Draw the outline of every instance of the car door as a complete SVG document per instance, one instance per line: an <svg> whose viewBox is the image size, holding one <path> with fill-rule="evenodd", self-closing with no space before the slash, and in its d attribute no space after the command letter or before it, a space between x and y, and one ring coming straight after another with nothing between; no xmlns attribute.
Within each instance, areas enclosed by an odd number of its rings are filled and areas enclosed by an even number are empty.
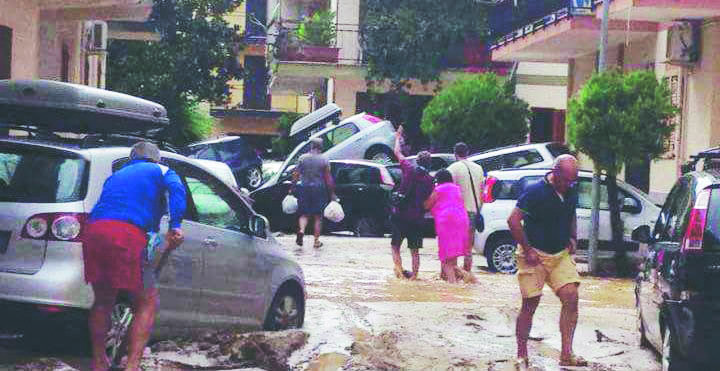
<svg viewBox="0 0 720 371"><path fill-rule="evenodd" d="M578 198L577 217L578 239L585 241L589 240L591 228L592 194L592 178L588 176L580 176L577 183ZM609 241L613 238L610 224L610 217L608 201L607 185L602 181L600 187L599 240L604 241Z"/></svg>
<svg viewBox="0 0 720 371"><path fill-rule="evenodd" d="M258 263L258 248L256 238L250 233L249 220L251 213L249 209L236 193L219 180L203 170L188 163L182 163L177 166L178 172L186 183L194 212L191 219L184 223L186 244L199 247L202 252L203 264L203 274L200 280L202 289L199 293L198 320L207 325L221 327L228 325L257 325L257 311L264 306L263 294L267 289L270 266Z"/></svg>

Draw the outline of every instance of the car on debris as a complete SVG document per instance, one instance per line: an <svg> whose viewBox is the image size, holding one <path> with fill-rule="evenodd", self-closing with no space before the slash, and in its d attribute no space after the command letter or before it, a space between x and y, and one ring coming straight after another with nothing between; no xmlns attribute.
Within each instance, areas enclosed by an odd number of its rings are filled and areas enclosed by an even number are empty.
<svg viewBox="0 0 720 371"><path fill-rule="evenodd" d="M515 255L516 244L510 233L507 221L519 197L528 186L542 180L551 169L528 169L523 168L488 172L483 193L482 215L485 221L485 229L480 235L480 248L477 252L486 256L490 270L506 273L514 273L518 270ZM652 202L647 194L618 179L618 196L621 207L621 216L624 226L626 244L620 248L633 252L638 252L638 245L632 242L631 235L632 230L639 226L654 224L660 211L659 207ZM586 252L590 226L592 173L580 170L577 184L578 198L577 216L578 240L578 256ZM611 231L607 188L603 177L601 189L599 249L602 257L614 251L615 247L610 243Z"/></svg>
<svg viewBox="0 0 720 371"><path fill-rule="evenodd" d="M129 160L128 135L114 143L115 132L141 132L167 125L165 109L160 105L127 95L77 85L41 80L0 80L0 125L12 130L11 137L0 138L0 310L3 327L44 323L42 336L58 333L87 337L87 314L93 300L92 292L83 277L82 236L87 217L100 195L105 180ZM157 335L203 328L238 326L271 329L302 327L305 313L305 285L302 269L269 233L267 220L255 212L238 190L216 175L217 169L208 168L205 163L163 149L163 163L176 171L186 186L188 209L182 225L186 240L172 255L158 278L161 299L155 325ZM113 310L112 327L108 335L107 348L112 357L117 354L132 316L128 298L122 296ZM72 136L59 136L57 132L77 134ZM160 228L167 230L166 216Z"/></svg>
<svg viewBox="0 0 720 371"><path fill-rule="evenodd" d="M263 182L262 160L251 146L247 142L243 137L237 136L228 136L215 139L191 144L182 149L180 152L190 158L223 162L230 166L238 184L251 190L257 189Z"/></svg>
<svg viewBox="0 0 720 371"><path fill-rule="evenodd" d="M568 154L571 152L564 144L555 142L550 142L546 143L539 143L523 144L491 149L486 151L469 156L468 160L475 162L483 167L483 169L486 173L490 171L512 168L551 168L555 158L563 154Z"/></svg>
<svg viewBox="0 0 720 371"><path fill-rule="evenodd" d="M351 231L357 236L382 236L389 228L390 202L390 194L396 185L389 171L382 164L365 160L331 160L330 164L331 172L336 185L336 194L345 213L345 219L339 223L335 223L325 220L324 229L329 232L340 231ZM288 215L282 212L281 202L292 187L291 174L287 174L272 186L262 188L252 193L253 205L257 211L268 217L271 229L291 232L295 232L297 228L297 214Z"/></svg>
<svg viewBox="0 0 720 371"><path fill-rule="evenodd" d="M633 240L649 245L641 271L636 280L635 294L638 317L638 327L641 345L656 349L661 355L663 370L686 370L715 369L717 360L714 353L720 341L717 310L720 304L720 218L720 171L716 165L720 157L720 147L696 155L688 166L683 166L683 171L690 171L679 178L667 197L654 227L642 226L633 231ZM695 171L695 165L700 159L706 164L701 170Z"/></svg>

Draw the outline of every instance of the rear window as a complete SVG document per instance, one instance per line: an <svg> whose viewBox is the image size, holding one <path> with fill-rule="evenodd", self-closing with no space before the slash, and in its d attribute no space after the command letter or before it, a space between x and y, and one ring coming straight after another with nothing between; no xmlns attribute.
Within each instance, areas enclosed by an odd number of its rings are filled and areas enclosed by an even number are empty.
<svg viewBox="0 0 720 371"><path fill-rule="evenodd" d="M505 200L515 200L531 185L536 183L542 179L542 176L529 176L516 180L498 180L494 185L492 191L494 199Z"/></svg>
<svg viewBox="0 0 720 371"><path fill-rule="evenodd" d="M707 219L705 229L703 236L703 249L705 250L720 251L720 189L712 189L709 205L707 211Z"/></svg>
<svg viewBox="0 0 720 371"><path fill-rule="evenodd" d="M336 184L378 184L380 181L380 171L378 168L365 166L340 166L335 170L333 171Z"/></svg>
<svg viewBox="0 0 720 371"><path fill-rule="evenodd" d="M554 158L564 154L570 154L570 152L568 148L564 145L559 143L550 143L545 146Z"/></svg>
<svg viewBox="0 0 720 371"><path fill-rule="evenodd" d="M87 161L71 154L66 154L58 152L16 147L0 147L0 202L37 203L58 203L79 201L85 198L88 180Z"/></svg>

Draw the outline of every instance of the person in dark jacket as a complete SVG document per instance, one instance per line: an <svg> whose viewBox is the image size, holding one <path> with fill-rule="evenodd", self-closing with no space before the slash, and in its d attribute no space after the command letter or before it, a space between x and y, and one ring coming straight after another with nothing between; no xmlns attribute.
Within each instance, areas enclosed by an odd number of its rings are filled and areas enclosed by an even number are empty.
<svg viewBox="0 0 720 371"><path fill-rule="evenodd" d="M409 278L414 280L418 278L420 260L419 251L423 244L423 224L425 211L424 204L433 191L433 180L428 171L431 165L431 154L426 151L418 152L416 164L406 159L403 153L403 129L401 125L397 130L394 153L400 163L402 172L402 180L398 191L405 196L405 200L396 209L391 219L392 229L392 235L391 244L395 275L399 278L405 277L400 251L403 240L407 239L412 259L412 274Z"/></svg>
<svg viewBox="0 0 720 371"><path fill-rule="evenodd" d="M88 316L93 357L92 370L105 370L109 368L111 360L107 359L105 348L105 338L109 330L111 312L120 290L127 292L131 296L134 315L128 335L128 356L126 370L139 370L140 359L151 332L157 307L157 290L155 283L154 271L143 257L147 242L147 233L158 231L162 215L169 209L170 219L168 232L166 236L169 251L175 248L183 242L181 223L186 207L186 191L178 175L167 167L159 164L160 154L158 147L150 143L141 142L132 147L129 162L105 181L100 198L90 213L88 223L83 235L83 251L85 280L92 285L95 300Z"/></svg>

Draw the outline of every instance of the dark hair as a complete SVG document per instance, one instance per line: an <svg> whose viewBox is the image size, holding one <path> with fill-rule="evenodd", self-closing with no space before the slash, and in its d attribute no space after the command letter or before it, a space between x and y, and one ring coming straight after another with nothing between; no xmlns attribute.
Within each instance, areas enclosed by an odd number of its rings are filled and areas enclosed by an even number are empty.
<svg viewBox="0 0 720 371"><path fill-rule="evenodd" d="M428 169L432 166L432 158L430 152L426 151L421 151L417 154L416 158L416 162L418 165Z"/></svg>
<svg viewBox="0 0 720 371"><path fill-rule="evenodd" d="M435 180L437 184L448 183L454 182L453 181L452 176L450 172L445 169L441 169L443 170L438 171L435 176Z"/></svg>
<svg viewBox="0 0 720 371"><path fill-rule="evenodd" d="M469 150L469 149L466 143L462 142L458 142L454 147L454 154L459 157L467 157Z"/></svg>

